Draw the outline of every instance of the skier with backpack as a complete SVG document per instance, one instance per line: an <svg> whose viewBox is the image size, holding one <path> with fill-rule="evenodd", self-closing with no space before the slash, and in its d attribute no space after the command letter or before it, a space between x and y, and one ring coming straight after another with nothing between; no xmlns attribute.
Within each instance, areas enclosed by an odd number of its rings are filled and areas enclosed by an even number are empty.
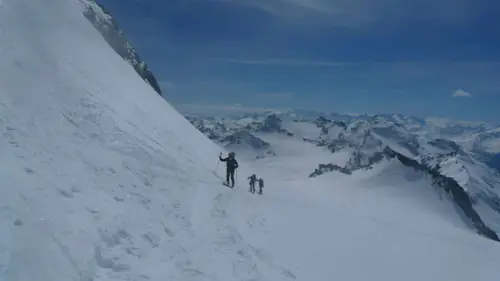
<svg viewBox="0 0 500 281"><path fill-rule="evenodd" d="M227 158L222 158L222 151L219 156L219 160L223 162L226 162L226 185L229 186L229 180L230 178L232 183L230 188L234 188L235 182L234 176L235 172L235 171L238 167L238 163L235 158L235 154L234 152L230 152Z"/></svg>
<svg viewBox="0 0 500 281"><path fill-rule="evenodd" d="M250 188L250 190L248 190L252 193L255 193L255 184L257 180L257 178L255 174L251 174L253 175L247 178L251 181L249 182Z"/></svg>

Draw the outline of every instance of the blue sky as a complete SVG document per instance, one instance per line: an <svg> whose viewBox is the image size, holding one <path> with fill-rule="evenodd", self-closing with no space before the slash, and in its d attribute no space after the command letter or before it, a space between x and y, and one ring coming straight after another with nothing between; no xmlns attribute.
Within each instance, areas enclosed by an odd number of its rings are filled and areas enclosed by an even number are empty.
<svg viewBox="0 0 500 281"><path fill-rule="evenodd" d="M115 18L143 59L147 61L166 92L166 99L173 104L221 105L228 106L236 104L254 108L298 108L360 113L400 113L413 115L446 117L463 120L481 120L499 123L500 117L500 1L492 0L218 0L98 0Z"/></svg>

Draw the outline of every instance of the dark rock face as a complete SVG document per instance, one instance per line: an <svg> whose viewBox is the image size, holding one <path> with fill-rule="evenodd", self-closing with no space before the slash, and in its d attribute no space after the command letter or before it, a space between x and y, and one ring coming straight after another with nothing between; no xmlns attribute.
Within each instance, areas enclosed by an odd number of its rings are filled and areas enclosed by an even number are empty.
<svg viewBox="0 0 500 281"><path fill-rule="evenodd" d="M316 126L320 128L324 127L327 123L331 122L331 121L322 116L318 117L314 122L316 125Z"/></svg>
<svg viewBox="0 0 500 281"><path fill-rule="evenodd" d="M293 133L287 130L282 127L282 120L274 113L273 113L269 115L262 121L260 122L255 121L244 126L244 130L245 129L252 132L276 133L281 133L293 138L294 134Z"/></svg>
<svg viewBox="0 0 500 281"><path fill-rule="evenodd" d="M347 125L344 122L336 120L330 120L322 116L319 116L314 122L315 125L319 128L325 129L326 131L325 133L329 132L327 131L327 127L334 125L340 127L342 127L344 130L347 129Z"/></svg>
<svg viewBox="0 0 500 281"><path fill-rule="evenodd" d="M261 131L268 131L272 132L273 131L280 130L282 121L276 114L271 114L265 119L263 125L261 129Z"/></svg>
<svg viewBox="0 0 500 281"><path fill-rule="evenodd" d="M319 146L323 146L327 145L327 148L333 153L334 153L346 147L350 147L351 145L350 143L344 140L337 140L329 141L329 144L328 141L320 140L317 145Z"/></svg>
<svg viewBox="0 0 500 281"><path fill-rule="evenodd" d="M371 169L373 165L381 161L386 157L383 156L385 156L383 152L376 152L372 154L366 154L360 151L356 151L350 159L348 163L346 164L346 168L352 171L360 169Z"/></svg>
<svg viewBox="0 0 500 281"><path fill-rule="evenodd" d="M389 158L396 158L404 165L427 173L431 175L433 180L433 184L443 188L451 197L454 203L458 206L474 228L476 229L479 234L493 240L500 242L500 240L496 233L487 226L484 223L478 214L473 208L471 199L465 190L453 179L440 174L439 167L431 168L419 163L415 160L411 159L388 148L386 148L384 152Z"/></svg>
<svg viewBox="0 0 500 281"><path fill-rule="evenodd" d="M314 172L309 175L309 177L315 177L323 174L326 172L337 171L350 176L351 172L349 169L341 167L337 165L330 163L328 164L319 164L319 166Z"/></svg>
<svg viewBox="0 0 500 281"><path fill-rule="evenodd" d="M92 0L79 0L88 8L84 13L84 15L101 34L108 43L124 60L131 64L138 74L160 95L163 95L155 77L149 69L147 64L142 60L127 40L123 32L118 25L109 14L105 11L103 7L97 4ZM107 16L104 19L103 15Z"/></svg>
<svg viewBox="0 0 500 281"><path fill-rule="evenodd" d="M456 151L460 150L460 146L459 146L454 142L449 140L443 139L437 139L427 142L430 144L443 150L449 149L450 150Z"/></svg>
<svg viewBox="0 0 500 281"><path fill-rule="evenodd" d="M271 147L269 143L264 141L261 139L254 136L248 132L244 130L242 130L234 133L224 138L223 142L227 142L230 144L240 144L244 143L249 144L252 148L259 149L268 149Z"/></svg>
<svg viewBox="0 0 500 281"><path fill-rule="evenodd" d="M294 136L294 134L282 128L282 120L275 114L271 114L263 121L264 122L258 125L257 131L264 132L276 132L283 133L289 136Z"/></svg>

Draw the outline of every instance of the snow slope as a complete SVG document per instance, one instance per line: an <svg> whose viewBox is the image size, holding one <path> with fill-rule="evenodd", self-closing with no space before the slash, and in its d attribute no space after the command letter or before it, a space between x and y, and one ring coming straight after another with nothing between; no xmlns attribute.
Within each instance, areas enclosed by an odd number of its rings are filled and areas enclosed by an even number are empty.
<svg viewBox="0 0 500 281"><path fill-rule="evenodd" d="M0 281L191 280L428 280L497 280L499 275L500 245L475 234L455 221L448 208L421 210L439 200L426 192L413 204L406 204L414 193L412 186L381 182L374 187L378 174L362 174L348 179L332 175L311 179L290 175L285 182L281 177L288 163L281 161L255 167L250 163L241 163L238 189L230 190L220 185L223 167L215 162L220 148L206 138L168 104L111 48L83 14L84 8L78 1L56 0L0 0L0 122L2 133L0 142ZM260 198L245 192L244 176L256 170L259 174L267 172L265 195ZM379 186L388 192L372 192Z"/></svg>
<svg viewBox="0 0 500 281"><path fill-rule="evenodd" d="M246 267L255 263L253 254L239 255L238 250L248 250L250 246L233 233L223 207L233 195L221 188L220 180L212 175L220 149L207 139L166 103L112 50L82 14L82 8L77 1L48 0L44 1L1 1L0 16L1 37L0 78L2 136L1 140L0 199L0 279L9 281L44 280L242 280L257 273ZM263 271L270 278L275 270L282 277L280 266L275 266ZM274 280L287 280L278 276Z"/></svg>

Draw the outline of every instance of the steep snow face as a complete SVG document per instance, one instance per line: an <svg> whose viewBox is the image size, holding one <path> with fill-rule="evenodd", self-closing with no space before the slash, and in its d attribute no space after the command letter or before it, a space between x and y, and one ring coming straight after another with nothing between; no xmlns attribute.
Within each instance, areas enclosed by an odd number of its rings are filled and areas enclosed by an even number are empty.
<svg viewBox="0 0 500 281"><path fill-rule="evenodd" d="M151 89L136 73L108 44L84 16L82 6L76 1L54 0L2 0L0 4L0 120L1 128L0 157L0 279L8 281L134 280L263 280L263 276L275 280L289 280L281 273L286 269L270 257L261 265L256 265L260 248L244 241L225 212L233 193L221 189L220 180L212 174L220 149L207 139ZM251 267L258 266L259 272Z"/></svg>
<svg viewBox="0 0 500 281"><path fill-rule="evenodd" d="M93 0L78 0L87 8L83 13L96 28L115 51L125 60L133 66L136 71L158 94L162 95L162 92L155 77L149 68L146 62L142 60L135 50L130 44L116 22L110 14L104 11L103 7L99 5Z"/></svg>

